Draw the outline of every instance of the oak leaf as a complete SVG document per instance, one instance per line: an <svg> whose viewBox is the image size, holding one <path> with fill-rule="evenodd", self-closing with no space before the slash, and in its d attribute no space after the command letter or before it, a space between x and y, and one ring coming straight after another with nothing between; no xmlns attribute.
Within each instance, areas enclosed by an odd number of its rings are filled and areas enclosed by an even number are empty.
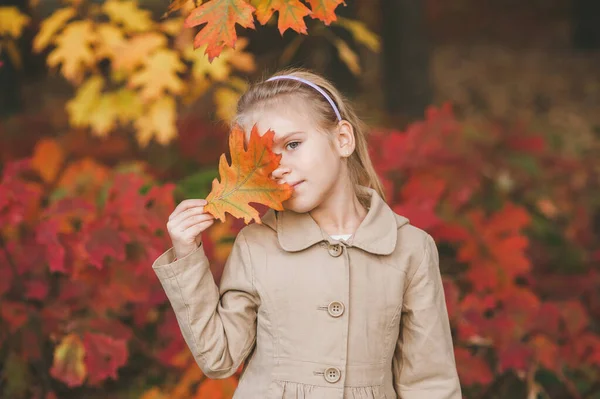
<svg viewBox="0 0 600 399"><path fill-rule="evenodd" d="M327 25L336 20L335 10L339 4L344 3L345 6L344 0L308 0L311 7L312 12L311 17L317 19L321 20Z"/></svg>
<svg viewBox="0 0 600 399"><path fill-rule="evenodd" d="M103 334L85 332L83 339L83 343L86 351L85 364L88 371L89 383L95 385L108 378L117 379L117 370L121 367L125 365L128 357L127 342L123 339L116 338Z"/></svg>
<svg viewBox="0 0 600 399"><path fill-rule="evenodd" d="M210 61L219 55L225 46L234 47L237 39L237 35L235 29L235 23L247 28L254 28L254 20L253 13L256 9L244 0L213 0L205 3L192 11L185 21L184 26L187 28L205 24L197 34L194 40L194 48L198 48L204 45L207 45L205 52L208 56Z"/></svg>
<svg viewBox="0 0 600 399"><path fill-rule="evenodd" d="M307 34L307 29L304 21L304 17L311 14L311 10L299 1L297 0L275 0L271 1L257 3L256 15L259 22L263 25L267 23L275 11L278 11L279 15L278 22L278 29L282 35L289 27L299 33Z"/></svg>
<svg viewBox="0 0 600 399"><path fill-rule="evenodd" d="M33 47L36 52L40 52L50 44L53 37L64 25L67 21L76 15L76 10L71 7L66 7L55 11L52 15L45 19L41 22L40 29L33 42Z"/></svg>
<svg viewBox="0 0 600 399"><path fill-rule="evenodd" d="M287 184L279 184L271 177L271 173L278 167L281 157L272 151L273 141L275 133L270 129L261 136L256 126L252 128L247 149L244 148L244 131L238 126L234 126L229 138L229 146L232 164L229 165L224 154L222 154L219 163L219 174L221 178L221 183L217 178L213 180L212 189L206 199L208 203L204 209L221 221L225 221L226 212L237 218L243 218L246 224L253 220L261 224L261 220L257 210L249 205L250 202L266 205L277 210L283 210L282 202L289 198L292 193L292 188Z"/></svg>
<svg viewBox="0 0 600 399"><path fill-rule="evenodd" d="M160 49L154 53L146 60L142 69L131 76L129 83L129 87L142 87L140 94L143 100L154 100L159 98L164 95L168 91L174 94L180 94L184 91L184 86L182 81L176 73L185 71L186 67L181 61L179 55L174 51L167 49Z"/></svg>
<svg viewBox="0 0 600 399"><path fill-rule="evenodd" d="M97 35L93 23L88 20L83 21L76 21L68 25L65 29L55 40L57 46L49 55L47 60L48 66L54 67L62 64L61 73L69 80L75 82L79 82L82 77L85 70L95 65L96 58L91 46L97 41Z"/></svg>
<svg viewBox="0 0 600 399"><path fill-rule="evenodd" d="M169 96L164 96L152 104L144 115L135 120L136 136L138 143L143 147L147 146L152 137L156 137L157 141L161 144L166 145L177 136L176 117L176 104L174 98Z"/></svg>
<svg viewBox="0 0 600 399"><path fill-rule="evenodd" d="M111 21L117 24L122 25L124 30L129 33L147 31L153 28L153 19L152 21L151 11L139 9L135 0L125 1L127 0L108 0L103 4L102 9L105 14L109 17Z"/></svg>
<svg viewBox="0 0 600 399"><path fill-rule="evenodd" d="M120 44L118 48L114 49L115 53L112 66L113 70L123 70L130 72L140 65L147 59L157 50L162 47L165 47L167 43L167 38L162 34L155 32L148 32L146 33L136 35Z"/></svg>
<svg viewBox="0 0 600 399"><path fill-rule="evenodd" d="M18 8L14 6L8 7L0 7L0 35L8 35L17 38L21 35L23 28L30 22L30 17L20 12Z"/></svg>

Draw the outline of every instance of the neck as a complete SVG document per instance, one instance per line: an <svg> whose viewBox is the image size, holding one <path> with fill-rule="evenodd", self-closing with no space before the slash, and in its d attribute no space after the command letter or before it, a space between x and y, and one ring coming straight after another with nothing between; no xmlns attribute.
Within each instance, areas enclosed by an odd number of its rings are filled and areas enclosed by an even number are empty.
<svg viewBox="0 0 600 399"><path fill-rule="evenodd" d="M367 210L363 207L356 195L354 188L350 180L339 180L339 184L333 187L326 200L310 212L311 216L320 227L329 235L338 234L353 234L358 228L360 224L367 214Z"/></svg>

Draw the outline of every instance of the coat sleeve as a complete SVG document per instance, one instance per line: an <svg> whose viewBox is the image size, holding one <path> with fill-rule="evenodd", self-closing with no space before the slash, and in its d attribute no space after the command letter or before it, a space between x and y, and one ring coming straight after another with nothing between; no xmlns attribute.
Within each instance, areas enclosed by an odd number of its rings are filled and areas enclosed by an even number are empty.
<svg viewBox="0 0 600 399"><path fill-rule="evenodd" d="M210 378L225 378L234 374L253 348L256 337L256 322L259 297L254 285L253 272L248 245L241 231L235 241L230 255L225 265L221 279L220 288L215 283L202 245L185 257L175 260L172 247L156 259L152 267L160 281L175 313L182 334L196 361L204 373Z"/></svg>
<svg viewBox="0 0 600 399"><path fill-rule="evenodd" d="M452 339L439 265L439 257L437 247L431 236L427 234L423 257L415 272L408 275L407 286L404 296L399 335L393 359L393 371L394 385L398 398L407 399L462 399L460 384L456 369Z"/></svg>

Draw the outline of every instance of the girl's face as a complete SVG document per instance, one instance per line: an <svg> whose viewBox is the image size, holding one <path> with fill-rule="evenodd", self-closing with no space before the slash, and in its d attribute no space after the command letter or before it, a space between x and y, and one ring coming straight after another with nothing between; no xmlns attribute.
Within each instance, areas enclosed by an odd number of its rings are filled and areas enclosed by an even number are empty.
<svg viewBox="0 0 600 399"><path fill-rule="evenodd" d="M274 145L274 152L282 155L278 169L273 172L273 178L282 183L287 183L293 186L293 195L282 204L287 209L300 213L308 212L321 205L336 189L349 181L348 175L343 156L350 156L351 150L347 143L334 135L333 141L327 133L321 132L312 120L310 112L301 102L294 107L279 106L264 110L253 112L248 119L249 123L244 128L248 136L253 124L256 123L260 135L270 129L275 132Z"/></svg>

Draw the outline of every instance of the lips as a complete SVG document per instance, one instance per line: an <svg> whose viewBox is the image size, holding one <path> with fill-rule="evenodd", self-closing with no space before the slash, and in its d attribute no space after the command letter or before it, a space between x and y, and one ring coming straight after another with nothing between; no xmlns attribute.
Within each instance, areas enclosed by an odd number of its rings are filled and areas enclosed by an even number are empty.
<svg viewBox="0 0 600 399"><path fill-rule="evenodd" d="M292 188L295 188L299 185L305 181L300 181L298 182L297 182L293 184L291 184Z"/></svg>

